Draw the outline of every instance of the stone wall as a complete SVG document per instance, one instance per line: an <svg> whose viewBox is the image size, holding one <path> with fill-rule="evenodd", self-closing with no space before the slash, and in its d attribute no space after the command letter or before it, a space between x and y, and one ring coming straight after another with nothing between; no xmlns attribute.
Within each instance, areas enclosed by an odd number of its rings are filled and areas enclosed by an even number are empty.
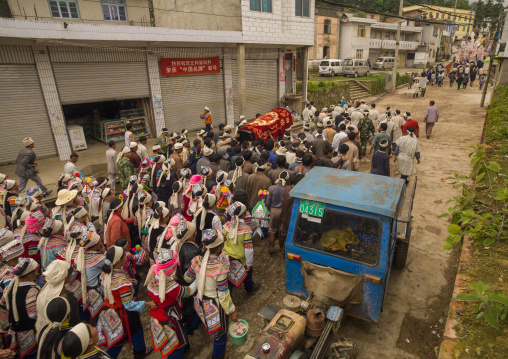
<svg viewBox="0 0 508 359"><path fill-rule="evenodd" d="M329 106L332 104L336 105L339 100L343 97L348 98L350 97L349 92L349 85L345 84L341 84L337 86L332 86L324 88L320 88L311 90L309 88L307 97L309 102L314 102L314 106L318 109Z"/></svg>

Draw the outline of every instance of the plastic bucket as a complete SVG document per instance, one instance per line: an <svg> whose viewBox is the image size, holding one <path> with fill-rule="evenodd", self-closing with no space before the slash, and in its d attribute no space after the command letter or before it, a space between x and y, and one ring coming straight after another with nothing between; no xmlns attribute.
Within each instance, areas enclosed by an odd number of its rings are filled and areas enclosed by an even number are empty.
<svg viewBox="0 0 508 359"><path fill-rule="evenodd" d="M244 323L247 327L247 328L246 332L242 335L241 336L237 336L231 333L231 326L233 323L234 322L230 323L228 331L230 336L231 336L233 343L237 345L243 345L247 340L248 335L249 327L248 323L244 320L243 319L239 319L239 323L240 322Z"/></svg>

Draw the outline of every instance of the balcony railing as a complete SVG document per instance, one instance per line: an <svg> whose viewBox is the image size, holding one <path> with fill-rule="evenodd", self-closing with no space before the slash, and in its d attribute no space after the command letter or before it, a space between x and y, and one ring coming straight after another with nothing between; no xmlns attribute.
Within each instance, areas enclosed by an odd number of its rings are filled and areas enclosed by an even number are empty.
<svg viewBox="0 0 508 359"><path fill-rule="evenodd" d="M396 41L394 40L393 40L370 39L370 43L369 47L375 49L395 49L396 45ZM399 44L399 48L402 50L416 50L417 48L420 44L419 42L409 41L400 41Z"/></svg>

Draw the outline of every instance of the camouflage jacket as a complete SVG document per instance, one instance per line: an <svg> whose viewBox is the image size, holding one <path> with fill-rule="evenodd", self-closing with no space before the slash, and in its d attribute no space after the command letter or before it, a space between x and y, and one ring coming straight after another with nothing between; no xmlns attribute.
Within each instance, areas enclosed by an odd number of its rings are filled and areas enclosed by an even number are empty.
<svg viewBox="0 0 508 359"><path fill-rule="evenodd" d="M371 119L367 118L362 118L359 122L357 127L360 133L360 138L366 139L370 138L371 135L375 133L375 128L373 123Z"/></svg>
<svg viewBox="0 0 508 359"><path fill-rule="evenodd" d="M130 176L135 174L135 170L133 165L127 157L123 157L118 161L117 166L119 171L120 181L123 189L124 188L125 189L128 185L129 180Z"/></svg>

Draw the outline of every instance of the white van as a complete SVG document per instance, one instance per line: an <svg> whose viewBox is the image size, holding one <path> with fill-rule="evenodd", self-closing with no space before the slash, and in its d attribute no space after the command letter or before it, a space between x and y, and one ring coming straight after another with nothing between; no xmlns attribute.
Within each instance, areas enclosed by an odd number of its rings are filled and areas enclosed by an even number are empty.
<svg viewBox="0 0 508 359"><path fill-rule="evenodd" d="M319 74L322 76L334 76L340 74L342 74L343 70L343 60L335 59L325 59L327 60L322 60L319 65Z"/></svg>
<svg viewBox="0 0 508 359"><path fill-rule="evenodd" d="M343 74L345 76L350 75L356 78L360 75L370 76L370 70L368 64L366 60L358 59L346 59L345 61L344 59Z"/></svg>
<svg viewBox="0 0 508 359"><path fill-rule="evenodd" d="M378 57L374 63L373 69L378 70L388 70L388 69L392 70L394 67L394 57Z"/></svg>

